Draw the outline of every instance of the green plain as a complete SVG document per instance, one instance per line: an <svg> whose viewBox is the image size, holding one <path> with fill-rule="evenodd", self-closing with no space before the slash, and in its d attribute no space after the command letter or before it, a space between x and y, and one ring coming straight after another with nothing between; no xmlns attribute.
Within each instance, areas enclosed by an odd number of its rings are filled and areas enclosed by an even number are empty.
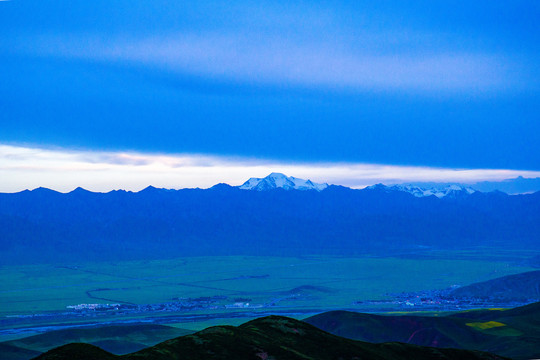
<svg viewBox="0 0 540 360"><path fill-rule="evenodd" d="M145 304L170 302L175 298L192 298L218 296L226 296L227 300L219 300L218 304L229 304L237 298L250 300L250 305L275 303L279 307L309 308L320 309L352 308L357 300L384 299L388 293L410 292L433 289L442 289L454 285L463 285L530 270L531 268L521 265L519 259L526 259L529 254L489 254L482 251L426 253L422 256L380 257L355 257L311 256L299 258L289 257L248 257L244 256L194 257L163 260L131 261L58 265L28 265L0 267L0 316L32 314L66 309L66 306L84 303L114 303L118 302Z"/></svg>

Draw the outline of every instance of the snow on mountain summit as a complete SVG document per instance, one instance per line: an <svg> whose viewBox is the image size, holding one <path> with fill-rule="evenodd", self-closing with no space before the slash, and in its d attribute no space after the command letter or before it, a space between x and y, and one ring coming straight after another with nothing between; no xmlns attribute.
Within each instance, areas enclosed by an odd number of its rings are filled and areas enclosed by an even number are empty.
<svg viewBox="0 0 540 360"><path fill-rule="evenodd" d="M272 173L264 178L251 178L238 188L245 190L251 190L262 191L280 188L287 190L313 190L320 191L329 186L326 183L322 184L314 183L309 180L300 179L291 176L287 176L281 173Z"/></svg>
<svg viewBox="0 0 540 360"><path fill-rule="evenodd" d="M372 189L384 187L388 191L400 191L407 192L417 197L435 196L439 198L447 197L455 197L463 195L468 195L477 191L471 187L455 184L442 186L438 187L434 186L430 187L422 187L409 184L401 184L390 186L385 186L380 184L367 187Z"/></svg>
<svg viewBox="0 0 540 360"><path fill-rule="evenodd" d="M381 184L372 185L367 188L387 192L406 192L418 197L422 197L435 196L439 198L455 198L468 195L478 191L470 187L460 184L450 184L431 184L428 186L421 186L413 184L400 184L388 186ZM265 191L280 188L286 190L311 190L322 191L330 185L324 184L314 183L310 180L301 179L274 172L263 178L251 178L237 188L244 190L248 190Z"/></svg>

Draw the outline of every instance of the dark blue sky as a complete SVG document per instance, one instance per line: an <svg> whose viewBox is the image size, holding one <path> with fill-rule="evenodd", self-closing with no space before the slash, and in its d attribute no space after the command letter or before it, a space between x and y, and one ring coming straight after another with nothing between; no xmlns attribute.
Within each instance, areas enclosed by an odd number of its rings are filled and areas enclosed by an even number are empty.
<svg viewBox="0 0 540 360"><path fill-rule="evenodd" d="M31 1L13 0L0 3L0 143L112 150L130 150L165 153L198 153L296 161L356 162L447 167L540 170L540 25L540 3L536 1L435 1L319 2L278 3L272 2L223 2L129 1Z"/></svg>

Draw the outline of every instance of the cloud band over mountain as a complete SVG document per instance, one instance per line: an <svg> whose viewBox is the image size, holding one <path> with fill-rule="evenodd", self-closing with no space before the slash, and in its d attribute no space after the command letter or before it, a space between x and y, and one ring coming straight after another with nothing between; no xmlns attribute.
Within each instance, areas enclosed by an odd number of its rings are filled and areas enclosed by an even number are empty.
<svg viewBox="0 0 540 360"><path fill-rule="evenodd" d="M460 169L356 163L290 162L255 159L244 157L230 157L196 154L164 154L123 151L95 151L54 148L43 148L8 145L0 145L0 176L3 180L1 185L0 192L14 192L43 186L62 191L69 191L80 186L93 191L108 191L113 189L140 190L149 185L165 188L209 187L221 182L238 186L251 177L265 177L270 171L280 172L322 183L327 183L359 188L381 182L388 184L396 183L429 181L434 182L453 182L474 183L480 181L496 181L521 176L528 178L533 177L540 177L540 171L525 171L501 169Z"/></svg>

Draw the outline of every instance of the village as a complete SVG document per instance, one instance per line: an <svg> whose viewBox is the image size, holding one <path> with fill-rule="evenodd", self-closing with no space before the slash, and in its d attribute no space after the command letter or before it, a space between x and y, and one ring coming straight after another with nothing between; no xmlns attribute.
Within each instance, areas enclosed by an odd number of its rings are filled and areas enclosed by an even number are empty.
<svg viewBox="0 0 540 360"><path fill-rule="evenodd" d="M454 286L449 288L441 290L428 290L416 292L406 292L386 294L387 299L373 300L361 300L356 302L355 305L364 305L389 307L398 307L394 310L421 311L457 311L470 309L489 308L502 308L522 306L538 300L533 299L529 299L525 301L503 301L495 297L485 297L481 298L471 297L457 297L452 295L452 291L458 287Z"/></svg>

